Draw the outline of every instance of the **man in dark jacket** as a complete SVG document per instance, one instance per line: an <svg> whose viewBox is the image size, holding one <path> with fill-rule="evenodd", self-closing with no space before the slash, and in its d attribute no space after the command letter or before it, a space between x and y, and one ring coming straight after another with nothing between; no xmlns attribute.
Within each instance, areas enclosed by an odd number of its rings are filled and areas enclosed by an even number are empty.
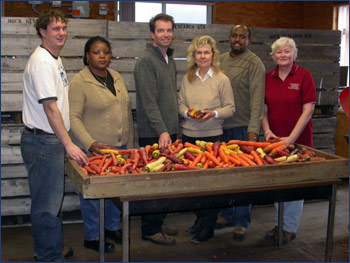
<svg viewBox="0 0 350 263"><path fill-rule="evenodd" d="M140 147L152 144L157 142L160 148L164 148L169 144L176 140L179 128L176 76L176 69L175 62L172 56L174 50L169 47L172 41L174 26L174 21L171 16L164 14L158 14L150 20L149 24L150 28L150 32L153 42L147 44L144 54L138 60L135 66L134 73L137 101L136 100L137 123L139 142ZM169 245L175 244L175 239L169 235L177 235L177 229L163 224L166 214L151 214L141 216L142 224L142 239L151 241L158 244Z"/></svg>

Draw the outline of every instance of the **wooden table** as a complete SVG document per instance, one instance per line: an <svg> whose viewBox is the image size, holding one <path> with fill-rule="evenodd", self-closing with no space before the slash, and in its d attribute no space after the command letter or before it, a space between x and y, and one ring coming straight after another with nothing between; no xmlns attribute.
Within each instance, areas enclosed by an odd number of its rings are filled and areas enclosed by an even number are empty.
<svg viewBox="0 0 350 263"><path fill-rule="evenodd" d="M86 176L75 161L67 159L66 172L77 189L86 199L100 199L100 261L104 262L104 198L120 198L114 201L121 201L123 205L123 262L129 262L129 215L138 211L139 207L145 207L149 203L166 198L170 203L165 207L157 207L158 211L167 211L172 210L171 200L176 199L176 203L184 199L195 201L191 203L206 203L205 198L212 198L213 194L219 203L212 204L217 207L224 207L228 205L237 204L257 203L261 201L268 203L305 199L315 199L319 198L329 200L329 207L325 262L331 258L334 221L336 186L338 178L348 177L349 166L348 159L309 148L322 157L326 157L326 161L283 164L251 167L240 167L189 171L181 172L177 171L161 173L155 173L109 176ZM279 226L281 228L282 217L280 217ZM195 208L187 207L188 211ZM280 214L284 213L281 208Z"/></svg>

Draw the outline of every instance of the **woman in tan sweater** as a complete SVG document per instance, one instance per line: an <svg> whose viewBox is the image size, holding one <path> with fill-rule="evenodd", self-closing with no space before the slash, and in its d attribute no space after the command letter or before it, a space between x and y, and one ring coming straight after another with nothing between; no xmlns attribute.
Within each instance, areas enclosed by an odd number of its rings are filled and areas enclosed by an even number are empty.
<svg viewBox="0 0 350 263"><path fill-rule="evenodd" d="M100 153L99 150L110 146L121 148L133 148L133 123L131 109L131 104L125 82L121 75L108 67L111 60L111 47L109 42L101 37L97 36L89 39L85 45L84 56L84 63L86 66L77 74L74 77L70 83L69 94L71 133L73 141L79 146L87 152L94 153ZM80 201L84 226L85 235L84 246L99 252L99 200L85 200L80 194ZM110 199L106 199L105 204L105 237L121 244L122 238L120 227L120 212ZM114 243L105 242L105 252L110 252L114 250Z"/></svg>
<svg viewBox="0 0 350 263"><path fill-rule="evenodd" d="M195 140L203 140L209 142L222 141L224 119L232 116L235 111L234 97L230 82L227 76L222 73L219 67L219 57L220 53L216 47L216 42L211 36L203 36L194 39L188 49L187 64L187 73L183 80L178 99L179 107L179 112L185 119L182 124L183 132L182 141L195 144ZM186 230L186 235L193 236L191 242L198 243L204 242L214 237L214 227L219 209L211 209L209 210L200 210L196 212L197 218L193 226ZM201 110L203 116L193 117L191 113L194 109Z"/></svg>

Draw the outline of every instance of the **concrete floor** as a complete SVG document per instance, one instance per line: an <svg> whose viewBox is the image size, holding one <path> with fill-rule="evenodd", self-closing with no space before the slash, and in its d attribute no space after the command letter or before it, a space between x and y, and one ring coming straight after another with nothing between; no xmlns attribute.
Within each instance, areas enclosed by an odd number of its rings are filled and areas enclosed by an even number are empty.
<svg viewBox="0 0 350 263"><path fill-rule="evenodd" d="M324 257L328 209L328 201L310 201L305 203L302 217L296 239L290 244L279 248L263 238L264 234L274 226L275 209L272 205L252 207L252 223L248 230L248 235L246 240L242 242L232 240L232 227L215 231L215 237L208 242L198 245L190 242L190 238L185 235L185 229L193 224L195 217L193 213L181 213L167 214L166 223L178 226L177 246L167 247L157 245L141 240L140 217L132 217L130 229L131 233L130 242L130 261L137 262L258 262L318 262L323 261ZM7 227L1 229L1 262L33 262L33 245L31 236L30 227ZM338 187L334 231L333 262L349 262L349 186L347 182ZM99 254L94 251L84 248L83 243L84 234L82 223L63 224L65 244L74 248L74 256L69 260L75 262L94 262L99 261ZM115 252L105 255L105 262L116 262L122 260L122 247L117 244Z"/></svg>

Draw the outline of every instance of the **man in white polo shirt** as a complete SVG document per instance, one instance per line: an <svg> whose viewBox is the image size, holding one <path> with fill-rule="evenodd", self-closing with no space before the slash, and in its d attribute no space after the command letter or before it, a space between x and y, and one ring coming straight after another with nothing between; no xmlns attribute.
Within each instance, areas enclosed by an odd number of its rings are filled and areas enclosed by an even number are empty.
<svg viewBox="0 0 350 263"><path fill-rule="evenodd" d="M46 10L38 18L35 25L37 32L42 41L41 45L37 47L30 57L25 69L23 79L24 83L23 98L23 121L25 128L21 137L21 152L28 174L28 179L31 197L31 212L32 234L34 242L34 251L37 261L63 261L62 231L61 222L58 216L63 200L64 190L64 159L65 153L81 165L87 164L88 160L86 155L73 143L67 131L70 129L68 95L68 79L60 58L59 54L65 43L67 35L66 26L66 20L61 12L57 10Z"/></svg>

